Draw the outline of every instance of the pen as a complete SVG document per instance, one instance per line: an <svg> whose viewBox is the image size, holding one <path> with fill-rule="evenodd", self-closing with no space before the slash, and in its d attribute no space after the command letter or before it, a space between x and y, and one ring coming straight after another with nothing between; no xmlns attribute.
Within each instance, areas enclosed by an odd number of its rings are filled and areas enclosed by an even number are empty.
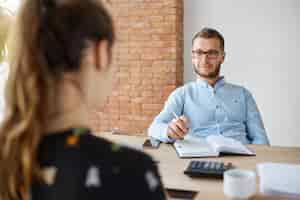
<svg viewBox="0 0 300 200"><path fill-rule="evenodd" d="M172 112L172 113L176 120L180 119L177 114L173 111ZM187 128L189 129L188 125Z"/></svg>
<svg viewBox="0 0 300 200"><path fill-rule="evenodd" d="M179 118L177 114L173 111L172 112L173 115L176 119L177 121Z"/></svg>

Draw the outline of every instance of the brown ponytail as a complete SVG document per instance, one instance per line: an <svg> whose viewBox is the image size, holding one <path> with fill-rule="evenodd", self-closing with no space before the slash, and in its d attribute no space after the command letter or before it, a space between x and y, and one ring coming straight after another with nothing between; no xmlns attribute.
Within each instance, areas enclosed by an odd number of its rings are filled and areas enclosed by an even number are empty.
<svg viewBox="0 0 300 200"><path fill-rule="evenodd" d="M6 115L0 131L0 200L13 200L17 199L28 200L29 198L31 184L35 181L41 181L40 170L37 158L38 154L38 147L43 135L46 118L43 113L43 109L51 109L52 104L50 104L55 96L55 84L64 72L69 71L74 71L79 70L82 52L86 45L87 40L92 41L108 40L112 44L114 40L114 34L112 22L110 17L106 11L100 4L90 0L69 0L64 4L56 4L55 0L25 0L19 12L15 23L9 37L9 61L10 69L8 81L6 87Z"/></svg>

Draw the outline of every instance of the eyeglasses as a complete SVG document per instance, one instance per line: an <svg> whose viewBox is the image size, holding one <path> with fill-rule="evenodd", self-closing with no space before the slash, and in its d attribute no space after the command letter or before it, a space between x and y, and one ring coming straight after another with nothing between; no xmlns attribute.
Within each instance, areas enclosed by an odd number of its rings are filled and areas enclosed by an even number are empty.
<svg viewBox="0 0 300 200"><path fill-rule="evenodd" d="M217 50L215 50L203 51L199 49L197 50L192 50L192 56L198 58L199 58L203 55L207 55L207 58L210 59L215 59L219 57L220 55L224 55L224 52L221 52Z"/></svg>

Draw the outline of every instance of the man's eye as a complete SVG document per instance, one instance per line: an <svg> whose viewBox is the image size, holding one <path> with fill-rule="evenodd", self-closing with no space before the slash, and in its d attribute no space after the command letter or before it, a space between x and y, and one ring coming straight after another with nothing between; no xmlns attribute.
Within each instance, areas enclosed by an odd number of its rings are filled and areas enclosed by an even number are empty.
<svg viewBox="0 0 300 200"><path fill-rule="evenodd" d="M213 56L214 56L218 55L218 51L208 51L207 54Z"/></svg>

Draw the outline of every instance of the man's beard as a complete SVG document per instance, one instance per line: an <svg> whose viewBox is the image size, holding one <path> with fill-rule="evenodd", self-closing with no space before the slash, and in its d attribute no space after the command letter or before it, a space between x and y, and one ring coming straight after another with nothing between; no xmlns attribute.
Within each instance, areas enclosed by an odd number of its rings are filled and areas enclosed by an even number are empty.
<svg viewBox="0 0 300 200"><path fill-rule="evenodd" d="M194 71L196 74L203 78L207 78L212 79L217 78L219 76L221 64L219 64L217 68L216 67L215 71L213 71L207 74L201 73L199 69L194 65L193 64Z"/></svg>

